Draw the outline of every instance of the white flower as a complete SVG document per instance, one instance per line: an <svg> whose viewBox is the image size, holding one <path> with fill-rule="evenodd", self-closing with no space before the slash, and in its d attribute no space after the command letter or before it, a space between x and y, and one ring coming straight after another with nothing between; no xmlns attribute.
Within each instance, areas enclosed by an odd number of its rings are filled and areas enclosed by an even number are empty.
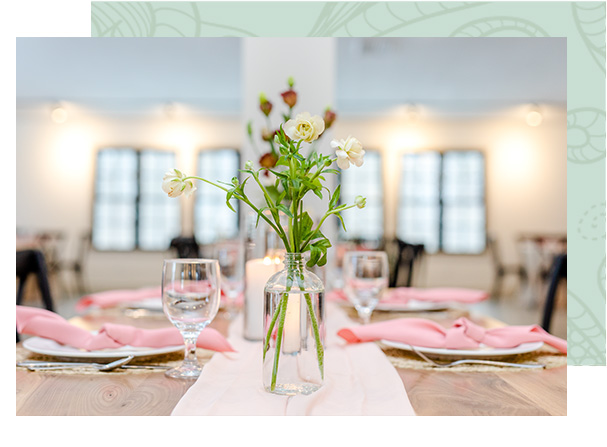
<svg viewBox="0 0 607 447"><path fill-rule="evenodd" d="M283 125L283 129L286 135L293 140L302 140L308 143L310 143L317 139L325 129L325 124L323 119L317 115L312 116L307 112L296 115L295 119L290 119Z"/></svg>
<svg viewBox="0 0 607 447"><path fill-rule="evenodd" d="M349 168L351 163L358 167L362 166L363 162L364 162L363 157L365 153L360 142L355 137L349 137L345 140L334 140L330 143L332 148L336 149L337 161L338 167L344 170Z"/></svg>
<svg viewBox="0 0 607 447"><path fill-rule="evenodd" d="M183 173L176 169L172 171L167 172L163 178L162 187L163 191L169 195L169 197L174 198L180 196L183 192L188 198L197 188L193 184L191 180L184 180L185 176Z"/></svg>
<svg viewBox="0 0 607 447"><path fill-rule="evenodd" d="M356 196L354 202L356 206L360 209L364 208L366 205L366 198L363 198L365 197L358 195L360 196Z"/></svg>

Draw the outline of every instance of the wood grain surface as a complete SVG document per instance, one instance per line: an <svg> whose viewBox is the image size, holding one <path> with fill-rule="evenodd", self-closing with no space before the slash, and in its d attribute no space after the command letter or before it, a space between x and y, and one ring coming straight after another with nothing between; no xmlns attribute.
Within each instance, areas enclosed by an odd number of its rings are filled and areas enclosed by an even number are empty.
<svg viewBox="0 0 607 447"><path fill-rule="evenodd" d="M397 368L415 412L419 415L458 415L462 416L499 415L566 415L567 405L567 383L566 366L543 370L515 371L505 369L493 372L468 372L421 370ZM169 415L173 409L192 383L166 378L163 371L114 374L110 373L86 374L64 374L60 372L31 372L17 367L16 376L16 414L26 416L61 415ZM72 322L94 329L107 321L126 323L123 313L110 312L75 318ZM141 327L163 327L167 322L163 318L128 318L128 323ZM229 322L218 317L212 326L225 334ZM491 319L475 318L477 322L482 322L487 326L495 326L501 323ZM446 322L454 316L436 315L436 320Z"/></svg>

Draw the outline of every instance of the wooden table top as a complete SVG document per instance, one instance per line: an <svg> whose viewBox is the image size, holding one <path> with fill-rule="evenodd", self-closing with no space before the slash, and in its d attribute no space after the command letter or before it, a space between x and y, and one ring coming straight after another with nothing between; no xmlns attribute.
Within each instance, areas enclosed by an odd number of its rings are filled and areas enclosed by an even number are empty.
<svg viewBox="0 0 607 447"><path fill-rule="evenodd" d="M415 412L420 415L566 415L567 403L566 365L542 370L524 370L462 371L397 368ZM17 367L16 376L16 415L169 415L193 382L168 379L162 371L113 374L109 373L83 374L52 372L36 373ZM128 323L142 327L150 328L166 326L167 322L163 316L148 318L133 318L116 311L108 311L72 319L73 323L96 329L104 322ZM226 334L229 322L218 316L211 326ZM489 328L500 323L488 318L479 318L478 322ZM443 315L433 319L449 318Z"/></svg>

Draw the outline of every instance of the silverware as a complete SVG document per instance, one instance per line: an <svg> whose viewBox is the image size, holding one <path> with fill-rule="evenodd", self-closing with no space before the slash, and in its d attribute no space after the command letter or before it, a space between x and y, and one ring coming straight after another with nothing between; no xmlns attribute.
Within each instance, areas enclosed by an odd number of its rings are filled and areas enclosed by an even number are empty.
<svg viewBox="0 0 607 447"><path fill-rule="evenodd" d="M93 365L104 365L100 364L77 362L58 362L38 361L30 360L17 363L17 366L25 367L31 370L57 369L68 367L85 367ZM163 370L170 369L170 366L160 365L138 365L125 364L118 366L122 369L159 369Z"/></svg>
<svg viewBox="0 0 607 447"><path fill-rule="evenodd" d="M84 367L93 368L104 372L113 370L119 368L128 363L135 357L132 355L106 364L94 363L64 362L46 362L26 361L17 363L17 366L25 366L29 371L49 370L66 369Z"/></svg>
<svg viewBox="0 0 607 447"><path fill-rule="evenodd" d="M462 364L479 364L496 366L513 367L521 368L536 369L545 368L546 366L542 364L513 363L497 361L488 360L468 359L464 359L453 361L454 362L442 363L436 362L414 348L413 346L409 345L412 351L424 360L429 363L437 367L442 368L447 368Z"/></svg>

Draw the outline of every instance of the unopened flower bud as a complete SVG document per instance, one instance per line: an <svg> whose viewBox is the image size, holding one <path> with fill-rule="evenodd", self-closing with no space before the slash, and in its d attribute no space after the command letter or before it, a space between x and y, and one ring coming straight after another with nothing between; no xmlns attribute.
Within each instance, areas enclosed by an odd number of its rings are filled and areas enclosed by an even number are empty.
<svg viewBox="0 0 607 447"><path fill-rule="evenodd" d="M366 198L363 198L365 197L359 195L358 197L357 195L354 201L355 205L360 209L364 208L366 205Z"/></svg>
<svg viewBox="0 0 607 447"><path fill-rule="evenodd" d="M253 164L251 160L249 160L245 163L244 168L247 170L251 170L253 168Z"/></svg>
<svg viewBox="0 0 607 447"><path fill-rule="evenodd" d="M268 101L264 93L261 93L259 98L260 102L260 110L267 116L269 116L271 112L272 108L272 102Z"/></svg>
<svg viewBox="0 0 607 447"><path fill-rule="evenodd" d="M259 161L260 166L267 169L275 167L278 160L278 159L275 155L270 152L268 152L261 157Z"/></svg>
<svg viewBox="0 0 607 447"><path fill-rule="evenodd" d="M280 94L282 97L284 102L290 107L288 108L292 108L296 105L297 101L297 94L294 90L290 89Z"/></svg>
<svg viewBox="0 0 607 447"><path fill-rule="evenodd" d="M331 127L336 118L336 113L334 112L328 107L325 111L325 114L323 118L325 123L325 129L327 129Z"/></svg>

